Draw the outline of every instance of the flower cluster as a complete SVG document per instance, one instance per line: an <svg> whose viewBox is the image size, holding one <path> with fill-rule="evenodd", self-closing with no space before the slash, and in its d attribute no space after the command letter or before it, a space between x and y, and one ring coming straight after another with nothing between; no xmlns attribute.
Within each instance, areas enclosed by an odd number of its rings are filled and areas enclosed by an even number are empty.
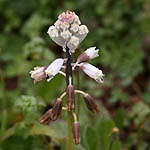
<svg viewBox="0 0 150 150"><path fill-rule="evenodd" d="M78 67L86 74L93 79L99 83L103 83L103 76L104 76L101 70L100 70L96 67L88 63L88 61L94 58L99 56L98 52L100 50L95 47L93 47L89 48L79 55L76 61L77 62L72 63L71 61L72 53L74 53L78 45L86 36L88 32L88 30L86 26L85 25L81 25L81 23L78 17L75 13L70 11L66 11L59 15L58 19L53 26L49 26L48 33L53 41L55 41L58 45L62 46L64 51L66 52L66 57L68 58L58 58L55 60L50 64L46 66L40 67L35 67L34 70L30 71L31 76L34 80L34 84L44 79L48 81L50 81L55 76L59 73L66 77L69 82L67 84L65 92L56 100L52 108L49 110L41 117L40 122L42 124L47 124L51 121L56 121L54 120L58 119L61 114L62 109L67 110L65 111L71 112L74 118L74 124L72 128L73 135L75 144L79 144L80 142L80 127L75 112L75 93L82 94L84 98L84 101L88 109L93 113L98 113L99 111L98 107L95 102L93 98L87 93L84 92L80 90L75 90L73 85L72 84L72 71L75 71L76 67ZM65 95L66 97L66 107L62 107L62 99ZM60 69L64 69L65 67L66 71L64 71Z"/></svg>
<svg viewBox="0 0 150 150"><path fill-rule="evenodd" d="M103 76L104 76L101 70L100 70L94 66L86 62L89 61L91 59L96 57L99 56L98 53L98 49L94 48L96 47L91 47L84 52L77 58L77 62L71 66L75 71L75 67L79 66L84 73L95 80L99 83L103 83ZM47 79L47 81L50 81L53 77L59 73L64 75L65 77L65 73L64 73L61 71L60 71L63 67L65 60L66 59L58 58L49 65L47 66L39 67L35 67L34 70L30 71L31 77L32 78L33 78L35 83L36 83L44 79Z"/></svg>
<svg viewBox="0 0 150 150"><path fill-rule="evenodd" d="M79 44L80 43L81 43L86 36L88 32L88 28L84 25L81 25L81 23L78 16L75 13L68 10L67 10L65 14L65 12L61 13L58 17L58 20L53 24L55 25L50 26L48 30L48 33L52 40L58 44L58 45L62 46L64 51L65 51L65 48L63 48L67 45L71 52L74 53L75 51L75 50Z"/></svg>

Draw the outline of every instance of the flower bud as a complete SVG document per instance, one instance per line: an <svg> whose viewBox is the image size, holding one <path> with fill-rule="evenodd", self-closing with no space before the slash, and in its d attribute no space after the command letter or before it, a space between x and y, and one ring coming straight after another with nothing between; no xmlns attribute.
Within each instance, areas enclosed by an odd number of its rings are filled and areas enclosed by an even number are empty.
<svg viewBox="0 0 150 150"><path fill-rule="evenodd" d="M60 58L57 59L51 63L45 71L46 75L46 78L48 82L57 74L58 74L58 73L63 65L64 61L64 59Z"/></svg>
<svg viewBox="0 0 150 150"><path fill-rule="evenodd" d="M72 36L70 40L68 41L67 45L70 50L71 53L74 53L75 51L75 50L79 44L79 38L75 36Z"/></svg>
<svg viewBox="0 0 150 150"><path fill-rule="evenodd" d="M98 51L100 50L96 49L96 47L93 47L89 48L78 57L77 61L78 63L85 62L86 62L100 55L98 55Z"/></svg>
<svg viewBox="0 0 150 150"><path fill-rule="evenodd" d="M52 108L51 119L52 120L54 121L58 119L57 118L60 116L62 109L62 103L61 99L58 98L55 102Z"/></svg>
<svg viewBox="0 0 150 150"><path fill-rule="evenodd" d="M47 124L51 121L51 117L52 109L50 109L41 117L39 122L41 123L39 124Z"/></svg>
<svg viewBox="0 0 150 150"><path fill-rule="evenodd" d="M98 107L91 96L89 94L85 94L84 99L86 105L88 109L94 113L98 113L99 111Z"/></svg>
<svg viewBox="0 0 150 150"><path fill-rule="evenodd" d="M52 25L52 26L49 27L48 32L47 32L53 41L60 46L64 46L65 45L65 41L60 35L59 31L56 27Z"/></svg>
<svg viewBox="0 0 150 150"><path fill-rule="evenodd" d="M102 84L104 82L103 77L104 76L101 70L100 70L94 66L88 63L82 63L81 62L80 67L83 71L85 73L90 77L94 79L99 83L101 82Z"/></svg>
<svg viewBox="0 0 150 150"><path fill-rule="evenodd" d="M47 66L42 66L44 67L35 67L34 70L30 71L29 73L31 74L31 78L35 79L34 80L34 83L36 83L46 78L46 74L45 71L47 68Z"/></svg>
<svg viewBox="0 0 150 150"><path fill-rule="evenodd" d="M73 85L68 85L66 91L66 96L67 110L69 110L70 111L74 109L74 90Z"/></svg>
<svg viewBox="0 0 150 150"><path fill-rule="evenodd" d="M76 122L78 121L74 122L74 125L72 130L73 134L74 142L77 146L80 142L80 127L78 122Z"/></svg>

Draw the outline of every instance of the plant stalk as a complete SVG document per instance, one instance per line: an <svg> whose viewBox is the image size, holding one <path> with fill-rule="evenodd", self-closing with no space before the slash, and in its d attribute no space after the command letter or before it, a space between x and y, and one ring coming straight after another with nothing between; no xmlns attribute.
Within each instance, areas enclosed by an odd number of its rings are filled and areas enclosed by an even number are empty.
<svg viewBox="0 0 150 150"><path fill-rule="evenodd" d="M73 85L72 70L72 65L71 67L72 60L72 56L70 52L69 53L69 49L66 45L66 56L67 60L66 65L66 85L67 87L70 83L71 84ZM73 121L72 112L70 111L67 112L68 126L68 130L67 145L67 150L73 150L74 148L73 138L72 131Z"/></svg>

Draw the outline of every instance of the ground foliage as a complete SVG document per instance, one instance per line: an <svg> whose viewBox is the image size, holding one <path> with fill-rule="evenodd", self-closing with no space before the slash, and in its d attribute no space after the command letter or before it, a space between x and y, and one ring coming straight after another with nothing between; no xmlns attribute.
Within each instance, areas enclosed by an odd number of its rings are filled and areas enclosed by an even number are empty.
<svg viewBox="0 0 150 150"><path fill-rule="evenodd" d="M49 83L45 81L35 85L30 77L29 72L34 66L39 66L48 64L57 57L63 57L64 55L60 47L55 44L47 35L47 29L56 19L59 13L68 9L74 11L79 15L82 22L88 26L90 32L85 40L81 44L77 51L84 51L85 49L96 45L100 50L100 57L90 62L102 69L105 75L105 80L104 84L98 84L86 76L81 71L80 76L80 87L94 96L100 108L100 113L96 116L92 115L87 109L81 99L81 108L79 121L81 126L81 143L77 148L83 150L108 150L111 142L111 134L113 126L120 129L120 137L115 139L112 148L114 150L150 150L150 78L149 74L150 66L150 35L150 5L148 0L69 0L13 0L0 0L0 150L14 150L18 149L25 150L48 150L65 149L66 131L66 116L63 111L63 117L49 126L39 125L38 121L41 115L51 106L53 102L65 89L65 82L62 76L58 75ZM76 72L74 75L74 83L77 84Z"/></svg>

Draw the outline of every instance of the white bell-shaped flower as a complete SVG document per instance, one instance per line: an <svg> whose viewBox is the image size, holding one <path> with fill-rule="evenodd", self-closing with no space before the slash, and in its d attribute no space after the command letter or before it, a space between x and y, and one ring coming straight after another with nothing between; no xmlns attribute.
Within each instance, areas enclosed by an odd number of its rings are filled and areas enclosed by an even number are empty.
<svg viewBox="0 0 150 150"><path fill-rule="evenodd" d="M100 70L94 66L88 63L82 63L79 65L80 67L83 71L85 73L90 77L94 79L99 83L103 83L104 82L103 77L104 75L101 70Z"/></svg>
<svg viewBox="0 0 150 150"><path fill-rule="evenodd" d="M46 78L48 82L57 74L58 74L63 65L64 61L64 59L60 58L57 59L51 63L45 71L46 75Z"/></svg>
<svg viewBox="0 0 150 150"><path fill-rule="evenodd" d="M99 56L98 51L99 53L99 49L96 49L96 47L93 47L89 48L78 57L77 60L78 63L85 62L86 62L94 58Z"/></svg>

